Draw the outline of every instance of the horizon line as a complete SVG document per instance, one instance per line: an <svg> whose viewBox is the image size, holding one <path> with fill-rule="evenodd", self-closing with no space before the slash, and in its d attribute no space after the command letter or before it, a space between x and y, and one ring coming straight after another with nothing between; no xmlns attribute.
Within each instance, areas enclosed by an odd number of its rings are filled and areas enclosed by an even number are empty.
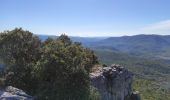
<svg viewBox="0 0 170 100"><path fill-rule="evenodd" d="M84 36L74 35L70 35L64 34L70 37L74 37L87 38L102 38L115 37L126 37L130 36L128 37L133 36L145 35L148 36L152 35L155 36L170 36L170 35L158 34L139 34L127 35L113 36ZM41 36L59 36L63 34L58 35L50 34L52 35L48 34L41 34L33 33L33 34Z"/></svg>

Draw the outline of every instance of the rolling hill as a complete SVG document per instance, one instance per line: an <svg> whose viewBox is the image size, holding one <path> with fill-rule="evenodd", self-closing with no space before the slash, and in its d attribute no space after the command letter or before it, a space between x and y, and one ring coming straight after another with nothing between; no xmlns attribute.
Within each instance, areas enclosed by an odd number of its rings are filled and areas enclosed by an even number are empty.
<svg viewBox="0 0 170 100"><path fill-rule="evenodd" d="M114 37L110 37L97 42L94 42L88 45L91 48L96 48L103 47L103 46L112 48L116 49L121 52L130 54L131 55L139 56L144 57L152 57L164 59L170 59L170 36L151 35L135 35L137 36L132 36Z"/></svg>
<svg viewBox="0 0 170 100"><path fill-rule="evenodd" d="M113 37L69 37L75 42L81 42L83 46L85 46L92 49L104 50L118 52L122 53L126 53L133 56L141 57L151 59L159 59L170 60L170 35L134 35L136 36L131 36ZM57 36L53 36L39 35L39 37L43 40L47 39L49 37L53 38L57 38Z"/></svg>

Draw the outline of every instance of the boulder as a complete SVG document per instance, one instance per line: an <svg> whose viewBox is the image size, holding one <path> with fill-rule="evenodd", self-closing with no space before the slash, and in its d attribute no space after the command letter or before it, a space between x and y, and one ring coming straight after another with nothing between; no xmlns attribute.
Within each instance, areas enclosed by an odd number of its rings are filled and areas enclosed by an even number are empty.
<svg viewBox="0 0 170 100"><path fill-rule="evenodd" d="M90 76L91 80L91 84L98 90L101 96L101 100L131 100L131 94L133 93L132 89L133 75L133 74L123 67L122 66L113 64L114 65L112 65L108 67L99 68L99 70L95 70L97 71L91 73ZM139 99L134 99L137 100Z"/></svg>
<svg viewBox="0 0 170 100"><path fill-rule="evenodd" d="M33 97L27 94L23 91L17 88L10 86L7 87L0 90L0 100L33 100Z"/></svg>

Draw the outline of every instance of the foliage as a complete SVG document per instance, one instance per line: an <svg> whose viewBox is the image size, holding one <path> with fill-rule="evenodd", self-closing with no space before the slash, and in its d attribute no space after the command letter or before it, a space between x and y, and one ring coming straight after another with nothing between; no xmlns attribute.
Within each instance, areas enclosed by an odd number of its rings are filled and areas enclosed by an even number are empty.
<svg viewBox="0 0 170 100"><path fill-rule="evenodd" d="M64 34L61 35L61 36L56 39L60 41L63 43L64 43L65 46L68 46L72 44L72 42L70 38Z"/></svg>
<svg viewBox="0 0 170 100"><path fill-rule="evenodd" d="M135 90L139 91L141 96L142 100L170 100L170 92L166 90L160 88L160 87L157 82L156 82L152 80L140 79L136 79L138 80L135 80L133 84L134 88L134 90Z"/></svg>
<svg viewBox="0 0 170 100"><path fill-rule="evenodd" d="M0 38L0 55L2 59L3 57L3 61L6 66L6 81L7 85L12 85L19 88L29 91L33 91L36 86L36 82L33 75L32 74L32 70L35 64L38 60L40 57L40 51L41 43L37 36L33 36L33 34L31 32L22 30L21 28L16 28L16 29L11 31L7 31L3 33L1 33ZM32 80L32 82L31 83L27 80Z"/></svg>
<svg viewBox="0 0 170 100"><path fill-rule="evenodd" d="M46 95L49 100L53 99L58 98L58 100L66 100L70 99L77 100L84 98L87 100L87 99L89 92L89 72L90 66L93 66L96 62L91 51L84 48L80 45L75 44L67 40L68 38L65 40L60 40L60 36L59 39L48 42L42 49L43 55L42 55L40 60L37 64L37 70L39 74L37 75L40 75L39 78L42 84L40 86ZM50 93L48 97L47 93ZM41 93L40 97L43 96ZM51 97L50 95L54 94Z"/></svg>
<svg viewBox="0 0 170 100"><path fill-rule="evenodd" d="M96 50L96 49L94 50L99 59L99 61L108 65L113 63L122 65L132 72L134 73L134 82L133 86L136 91L139 91L142 97L142 100L169 100L170 92L170 85L169 87L170 81L170 77L169 79L170 73L170 69L169 64L161 60L157 60L147 59L129 55L124 53L113 52L104 50Z"/></svg>
<svg viewBox="0 0 170 100"><path fill-rule="evenodd" d="M76 43L72 42L68 36L62 35L56 39L49 38L45 41L41 41L29 31L25 31L20 28L13 29L15 30L3 32L0 36L0 46L1 50L0 52L0 56L3 60L6 67L6 85L11 85L24 90L32 94L36 94L40 100L87 100L91 99L92 95L96 95L91 92L89 74L91 67L98 62L97 58L94 54L94 52L89 49L82 47L80 43ZM97 96L94 97L97 98Z"/></svg>

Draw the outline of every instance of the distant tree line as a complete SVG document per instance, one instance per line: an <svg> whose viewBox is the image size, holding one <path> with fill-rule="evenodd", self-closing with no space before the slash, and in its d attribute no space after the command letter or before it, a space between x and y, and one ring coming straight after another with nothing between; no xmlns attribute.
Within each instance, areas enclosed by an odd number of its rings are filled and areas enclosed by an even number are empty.
<svg viewBox="0 0 170 100"><path fill-rule="evenodd" d="M67 36L63 34L56 39L49 38L45 41L41 41L37 36L28 31L26 31L20 28L17 28L11 31L7 31L0 33L0 56L4 62L5 68L5 85L11 85L18 88L22 89L28 92L29 94L34 95L40 100L98 100L99 98L98 94L91 88L90 83L89 75L91 67L98 62L97 58L94 53L94 52L89 49L82 47L80 43L74 42Z"/></svg>

